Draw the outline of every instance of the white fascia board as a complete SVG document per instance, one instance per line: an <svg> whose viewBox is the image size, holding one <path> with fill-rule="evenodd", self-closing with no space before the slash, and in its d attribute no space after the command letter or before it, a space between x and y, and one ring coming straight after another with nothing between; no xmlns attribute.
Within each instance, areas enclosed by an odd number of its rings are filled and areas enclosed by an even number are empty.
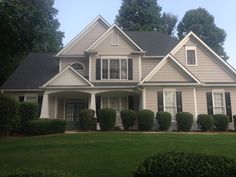
<svg viewBox="0 0 236 177"><path fill-rule="evenodd" d="M113 24L105 33L96 40L93 44L88 47L86 51L93 50L97 45L101 43L103 39L107 36L112 29L115 28L123 34L133 45L141 51L144 52L144 50L137 45L127 34L122 31L124 30L122 30L115 24Z"/></svg>
<svg viewBox="0 0 236 177"><path fill-rule="evenodd" d="M203 84L195 83L173 83L169 82L171 83L145 83L138 85L141 86L200 86Z"/></svg>
<svg viewBox="0 0 236 177"><path fill-rule="evenodd" d="M59 51L56 55L56 57L59 57L61 53L62 53L70 47L70 48L72 47L74 42L82 36L83 36L88 29L99 20L101 20L109 29L110 25L101 15L99 15L90 23L78 34L67 44L65 45L67 46L63 47L63 49Z"/></svg>

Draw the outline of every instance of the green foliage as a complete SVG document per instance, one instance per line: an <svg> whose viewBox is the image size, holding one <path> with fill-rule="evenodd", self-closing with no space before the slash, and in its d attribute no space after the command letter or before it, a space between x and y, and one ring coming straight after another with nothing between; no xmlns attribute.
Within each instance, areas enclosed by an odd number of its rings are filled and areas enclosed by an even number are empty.
<svg viewBox="0 0 236 177"><path fill-rule="evenodd" d="M0 177L76 177L73 175L62 171L56 170L48 170L40 169L42 170L28 169L15 169L17 170L12 170L12 172L4 173L0 175Z"/></svg>
<svg viewBox="0 0 236 177"><path fill-rule="evenodd" d="M215 128L216 131L226 131L228 129L229 121L229 117L227 115L221 114L217 114L213 115L213 116Z"/></svg>
<svg viewBox="0 0 236 177"><path fill-rule="evenodd" d="M122 121L122 123L124 127L125 130L129 130L129 128L134 126L137 118L136 112L132 110L128 109L125 109L120 112L120 113Z"/></svg>
<svg viewBox="0 0 236 177"><path fill-rule="evenodd" d="M32 120L27 122L24 127L24 132L28 135L44 135L48 134L61 133L65 132L66 125L66 121L57 119L40 119L38 120Z"/></svg>
<svg viewBox="0 0 236 177"><path fill-rule="evenodd" d="M171 125L171 121L172 117L170 113L168 112L157 112L156 117L157 120L159 125L159 130L165 131L169 129Z"/></svg>
<svg viewBox="0 0 236 177"><path fill-rule="evenodd" d="M235 131L236 129L236 115L233 115L234 127Z"/></svg>
<svg viewBox="0 0 236 177"><path fill-rule="evenodd" d="M172 32L175 26L177 21L177 17L173 15L166 13L164 13L162 17L161 14L161 7L157 4L157 0L123 0L122 4L120 8L119 13L116 17L116 23L123 29L127 31L155 31L164 32L170 34L172 34Z"/></svg>
<svg viewBox="0 0 236 177"><path fill-rule="evenodd" d="M208 131L212 130L214 123L214 121L212 115L204 114L199 114L197 118L197 124L199 125L201 130L204 131Z"/></svg>
<svg viewBox="0 0 236 177"><path fill-rule="evenodd" d="M210 47L217 53L221 56L224 56L225 61L228 57L224 50L223 45L226 38L226 34L224 30L220 28L217 27L214 21L214 18L206 9L202 8L198 8L196 9L190 10L186 12L183 18L180 22L177 27L178 33L179 38L181 39L185 36L191 31L192 31L197 35Z"/></svg>
<svg viewBox="0 0 236 177"><path fill-rule="evenodd" d="M85 110L81 110L79 114L79 125L80 129L85 131L88 130L96 130L96 119L94 118L95 112L94 110L90 109L83 109Z"/></svg>
<svg viewBox="0 0 236 177"><path fill-rule="evenodd" d="M142 131L148 131L152 129L153 127L154 116L154 112L150 110L146 109L142 110L141 110L137 113L138 125L138 129Z"/></svg>
<svg viewBox="0 0 236 177"><path fill-rule="evenodd" d="M0 59L1 63L0 76L0 86L6 78L11 74L26 55L30 52L57 52L62 46L62 39L64 35L59 29L60 24L56 18L57 12L58 12L53 6L54 0L0 0L0 22L1 26L0 31Z"/></svg>
<svg viewBox="0 0 236 177"><path fill-rule="evenodd" d="M101 130L105 131L112 130L114 128L116 119L116 111L114 109L110 108L102 108L104 109L100 109L99 114L99 118L100 122Z"/></svg>
<svg viewBox="0 0 236 177"><path fill-rule="evenodd" d="M17 115L17 104L16 100L6 95L0 94L0 134L4 134L6 135L13 131L18 121L19 121Z"/></svg>
<svg viewBox="0 0 236 177"><path fill-rule="evenodd" d="M171 152L164 153L159 153L154 155L147 158L138 166L137 170L133 172L133 177L149 177L153 176L164 177L192 177L196 176L201 177L234 177L236 173L235 169L235 162L233 158L228 157L213 155L209 155L197 153L172 152Z"/></svg>
<svg viewBox="0 0 236 177"><path fill-rule="evenodd" d="M39 112L39 105L35 103L34 103L20 102L22 103L18 103L18 114L22 125L23 125L30 120L33 120L38 118Z"/></svg>
<svg viewBox="0 0 236 177"><path fill-rule="evenodd" d="M193 115L191 113L185 112L178 112L176 115L177 126L177 130L180 131L190 131L193 123Z"/></svg>

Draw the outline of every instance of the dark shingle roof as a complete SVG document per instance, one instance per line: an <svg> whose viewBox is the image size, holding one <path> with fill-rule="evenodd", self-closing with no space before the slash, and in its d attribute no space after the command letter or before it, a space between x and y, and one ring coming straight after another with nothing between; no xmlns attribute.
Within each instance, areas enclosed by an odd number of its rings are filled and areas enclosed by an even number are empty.
<svg viewBox="0 0 236 177"><path fill-rule="evenodd" d="M26 58L13 73L8 79L2 86L1 89L37 89L58 73L58 64L57 59L54 58L52 54L30 53Z"/></svg>
<svg viewBox="0 0 236 177"><path fill-rule="evenodd" d="M164 56L168 53L176 46L179 41L175 38L168 35L167 34L153 31L125 31L126 34L140 47L144 50L146 51L146 55L153 56Z"/></svg>

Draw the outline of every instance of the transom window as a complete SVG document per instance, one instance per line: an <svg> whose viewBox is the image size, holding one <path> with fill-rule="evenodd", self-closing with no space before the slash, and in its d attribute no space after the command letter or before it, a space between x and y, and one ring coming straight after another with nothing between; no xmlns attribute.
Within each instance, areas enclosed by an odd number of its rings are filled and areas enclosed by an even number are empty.
<svg viewBox="0 0 236 177"><path fill-rule="evenodd" d="M214 114L225 114L225 100L224 91L213 91L212 94L213 104L213 108Z"/></svg>
<svg viewBox="0 0 236 177"><path fill-rule="evenodd" d="M126 79L127 81L128 73L128 60L126 59L102 59L101 66L102 69L101 70L102 79Z"/></svg>
<svg viewBox="0 0 236 177"><path fill-rule="evenodd" d="M187 66L196 66L197 64L196 46L187 46L185 47L186 53L186 60Z"/></svg>
<svg viewBox="0 0 236 177"><path fill-rule="evenodd" d="M72 67L77 71L84 70L84 68L82 64L78 63L74 63L73 65L72 63Z"/></svg>
<svg viewBox="0 0 236 177"><path fill-rule="evenodd" d="M164 111L169 112L172 116L174 118L177 111L176 108L176 91L174 90L165 90L163 91L164 101Z"/></svg>

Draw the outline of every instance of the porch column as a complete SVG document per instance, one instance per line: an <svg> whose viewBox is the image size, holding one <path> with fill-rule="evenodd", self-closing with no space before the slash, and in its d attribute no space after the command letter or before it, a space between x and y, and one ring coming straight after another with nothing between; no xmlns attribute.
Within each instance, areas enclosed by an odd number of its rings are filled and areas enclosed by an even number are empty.
<svg viewBox="0 0 236 177"><path fill-rule="evenodd" d="M95 118L96 116L96 102L95 98L96 100L95 93L91 93L90 101L89 108L90 109L94 110L95 112Z"/></svg>
<svg viewBox="0 0 236 177"><path fill-rule="evenodd" d="M40 118L49 118L49 107L48 98L48 94L46 93L44 93L43 98L41 110L41 113Z"/></svg>
<svg viewBox="0 0 236 177"><path fill-rule="evenodd" d="M142 93L142 109L146 109L146 90L147 89L143 88Z"/></svg>

